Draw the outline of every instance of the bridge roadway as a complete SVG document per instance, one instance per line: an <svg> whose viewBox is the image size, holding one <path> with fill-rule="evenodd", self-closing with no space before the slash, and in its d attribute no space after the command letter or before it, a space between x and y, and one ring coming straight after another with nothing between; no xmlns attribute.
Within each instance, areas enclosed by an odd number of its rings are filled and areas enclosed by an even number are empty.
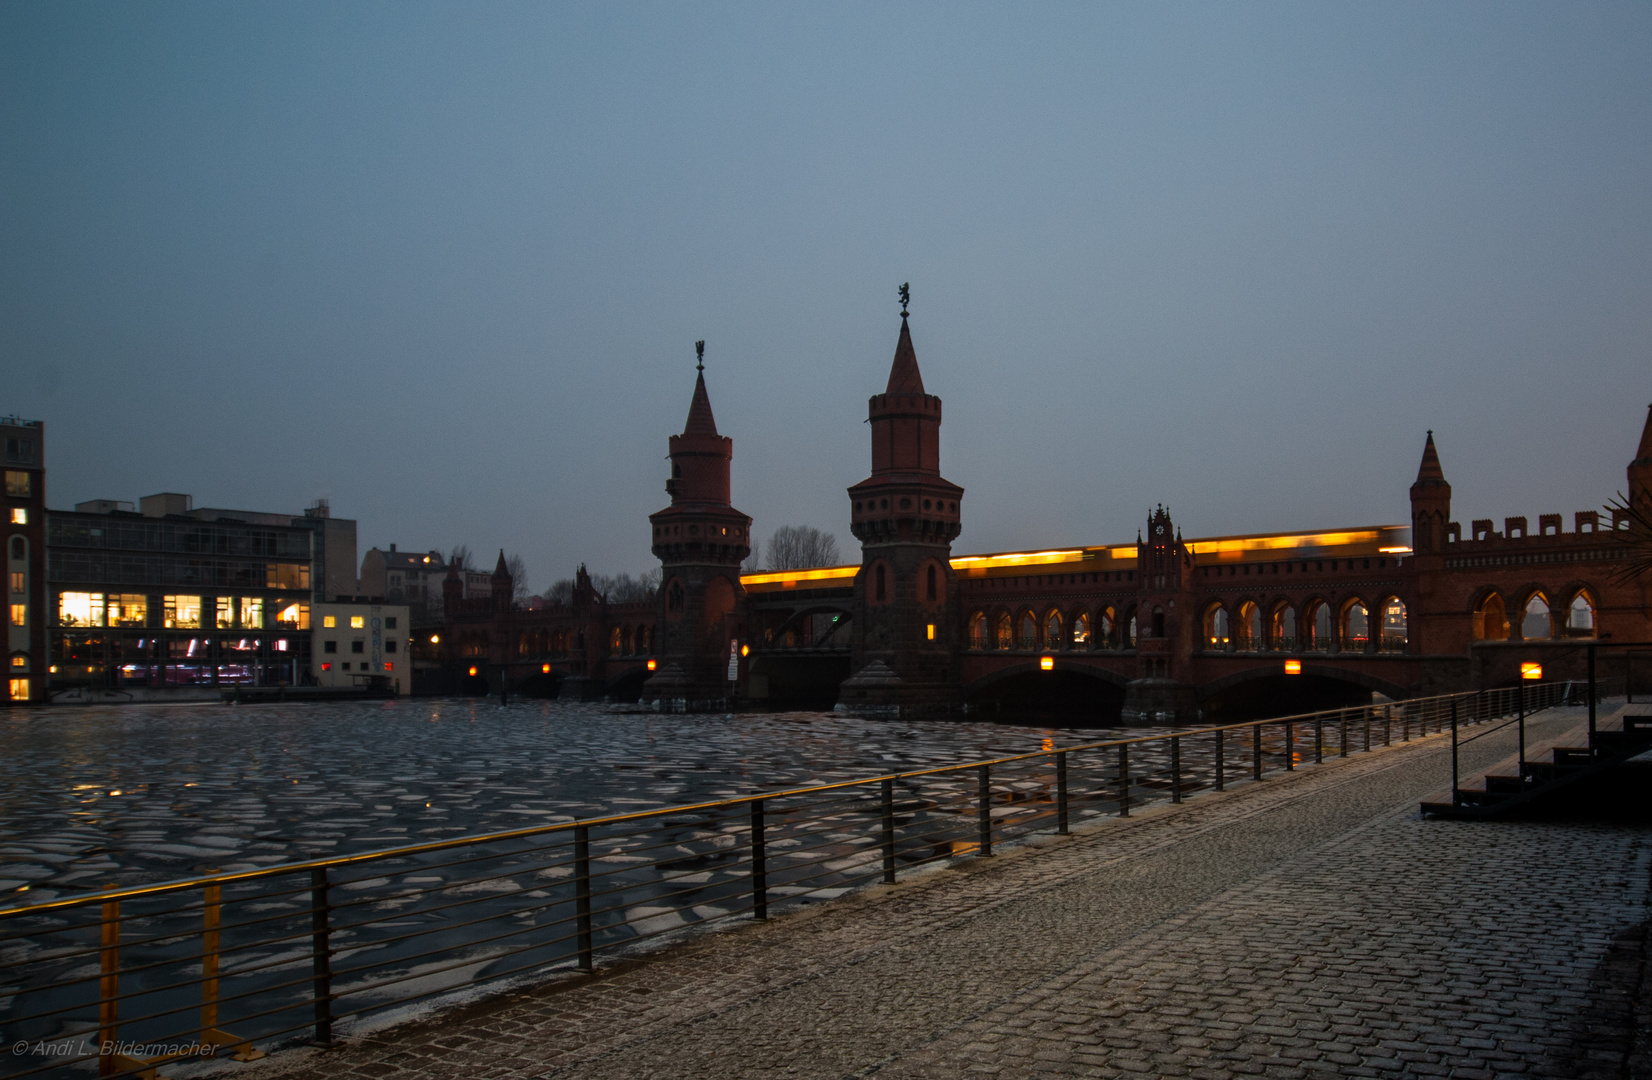
<svg viewBox="0 0 1652 1080"><path fill-rule="evenodd" d="M647 962L616 966L599 979L530 991L368 1037L333 1051L295 1050L234 1072L254 1077L567 1078L1090 1076L1649 1076L1646 948L1652 833L1626 825L1421 821L1416 802L1449 776L1449 742L1437 736L1103 823L1071 838L1058 838L683 945ZM1466 769L1488 766L1513 751L1508 731L1464 747ZM1529 725L1534 741L1561 733L1583 710L1548 712Z"/></svg>

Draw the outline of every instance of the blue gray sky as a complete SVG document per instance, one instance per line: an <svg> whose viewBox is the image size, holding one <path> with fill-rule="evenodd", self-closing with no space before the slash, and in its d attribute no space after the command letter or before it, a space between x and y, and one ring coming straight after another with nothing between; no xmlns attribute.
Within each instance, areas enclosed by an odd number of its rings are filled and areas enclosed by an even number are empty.
<svg viewBox="0 0 1652 1080"><path fill-rule="evenodd" d="M360 523L360 545L519 550L538 589L583 561L601 573L649 567L647 514L665 504L665 438L685 420L700 337L719 427L735 439L734 498L764 536L779 524L815 524L851 548L845 490L869 471L865 399L882 388L898 332L897 285L912 282L914 339L928 389L946 399L942 469L967 489L960 553L1132 540L1149 505L1166 501L1189 536L1403 521L1425 429L1434 428L1460 520L1592 508L1621 488L1652 390L1652 6L1645 4L803 4L11 3L0 6L0 409L48 422L50 504L185 490L201 505L298 510L318 496Z"/></svg>

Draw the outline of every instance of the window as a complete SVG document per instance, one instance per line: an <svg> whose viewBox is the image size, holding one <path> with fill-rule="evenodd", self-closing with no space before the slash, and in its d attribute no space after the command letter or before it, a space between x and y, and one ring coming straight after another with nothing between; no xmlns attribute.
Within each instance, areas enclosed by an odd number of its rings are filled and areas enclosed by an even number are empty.
<svg viewBox="0 0 1652 1080"><path fill-rule="evenodd" d="M337 620L336 616L330 615L324 615L322 620L323 628L336 628L337 624Z"/></svg>
<svg viewBox="0 0 1652 1080"><path fill-rule="evenodd" d="M1297 624L1294 609L1288 606L1282 606L1274 611L1272 623L1273 647L1279 651L1295 651L1297 647Z"/></svg>
<svg viewBox="0 0 1652 1080"><path fill-rule="evenodd" d="M10 512L10 520L12 524L23 525L27 525L28 521L28 513L26 508L13 507Z"/></svg>
<svg viewBox="0 0 1652 1080"><path fill-rule="evenodd" d="M1310 634L1306 647L1311 651L1323 651L1329 648L1332 628L1330 610L1324 602L1313 602L1304 621Z"/></svg>
<svg viewBox="0 0 1652 1080"><path fill-rule="evenodd" d="M365 625L365 620L364 616L350 616L350 627L354 629L362 629Z"/></svg>
<svg viewBox="0 0 1652 1080"><path fill-rule="evenodd" d="M1569 605L1567 628L1570 635L1588 637L1594 635L1594 609L1586 593L1580 592Z"/></svg>
<svg viewBox="0 0 1652 1080"><path fill-rule="evenodd" d="M1086 613L1079 612L1072 621L1071 641L1074 648L1078 649L1087 648L1089 641L1089 619Z"/></svg>
<svg viewBox="0 0 1652 1080"><path fill-rule="evenodd" d="M1046 648L1054 650L1063 648L1064 638L1061 614L1057 610L1052 610L1046 614L1044 639Z"/></svg>
<svg viewBox="0 0 1652 1080"><path fill-rule="evenodd" d="M1123 648L1134 649L1137 643L1137 619L1136 614L1132 612L1125 627Z"/></svg>
<svg viewBox="0 0 1652 1080"><path fill-rule="evenodd" d="M12 571L10 574L10 591L15 594L21 594L26 592L26 573L22 571Z"/></svg>
<svg viewBox="0 0 1652 1080"><path fill-rule="evenodd" d="M1166 621L1164 609L1156 606L1152 612L1152 637L1160 639L1166 637Z"/></svg>
<svg viewBox="0 0 1652 1080"><path fill-rule="evenodd" d="M14 463L27 464L34 462L34 451L32 439L7 438L6 443L6 461Z"/></svg>
<svg viewBox="0 0 1652 1080"><path fill-rule="evenodd" d="M609 649L610 655L620 655L622 651L622 627L613 627L610 632Z"/></svg>
<svg viewBox="0 0 1652 1080"><path fill-rule="evenodd" d="M1013 648L1013 625L1010 615L1006 613L1001 613L996 620L995 629L995 647L999 649L1008 649Z"/></svg>
<svg viewBox="0 0 1652 1080"><path fill-rule="evenodd" d="M10 543L10 551L12 559L21 561L25 559L27 550L26 542L24 538L20 537L13 537Z"/></svg>
<svg viewBox="0 0 1652 1080"><path fill-rule="evenodd" d="M673 580L667 594L667 606L669 612L682 612L685 605L685 596L683 587L680 581Z"/></svg>
<svg viewBox="0 0 1652 1080"><path fill-rule="evenodd" d="M397 652L397 643L396 639L386 639L384 643L384 651L388 654L393 654Z"/></svg>
<svg viewBox="0 0 1652 1080"><path fill-rule="evenodd" d="M28 655L19 653L11 656L11 666L14 668L27 668L28 664Z"/></svg>
<svg viewBox="0 0 1652 1080"><path fill-rule="evenodd" d="M1392 652L1404 652L1407 641L1407 615L1405 605L1397 598L1390 597L1383 605L1382 623L1380 645L1381 650Z"/></svg>
<svg viewBox="0 0 1652 1080"><path fill-rule="evenodd" d="M397 617L391 616L384 619L384 629L397 629Z"/></svg>
<svg viewBox="0 0 1652 1080"><path fill-rule="evenodd" d="M1205 631L1206 639L1206 647L1212 649L1225 649L1230 640L1228 613L1224 608L1217 606L1207 614Z"/></svg>
<svg viewBox="0 0 1652 1080"><path fill-rule="evenodd" d="M1019 639L1016 647L1025 650L1037 649L1037 624L1031 612L1023 612L1019 621Z"/></svg>
<svg viewBox="0 0 1652 1080"><path fill-rule="evenodd" d="M163 625L167 628L183 628L196 629L201 627L201 597L197 595L171 595L163 597Z"/></svg>
<svg viewBox="0 0 1652 1080"><path fill-rule="evenodd" d="M1473 625L1475 638L1483 640L1504 640L1508 638L1509 628L1505 606L1500 596L1493 593L1483 599L1475 614Z"/></svg>
<svg viewBox="0 0 1652 1080"><path fill-rule="evenodd" d="M61 592L58 596L58 625L69 627L84 627L103 626L105 619L105 599L103 593L75 592Z"/></svg>
<svg viewBox="0 0 1652 1080"><path fill-rule="evenodd" d="M107 622L108 626L142 627L147 625L147 596L140 594L110 594L107 599Z"/></svg>
<svg viewBox="0 0 1652 1080"><path fill-rule="evenodd" d="M276 616L276 621L280 626L290 629L306 630L310 629L310 613L308 604L294 603L279 610Z"/></svg>
<svg viewBox="0 0 1652 1080"><path fill-rule="evenodd" d="M884 566L880 564L875 568L875 599L880 602L885 601L887 593L886 584L886 571Z"/></svg>
<svg viewBox="0 0 1652 1080"><path fill-rule="evenodd" d="M327 640L323 642L323 652L326 654L336 654L338 650L337 647L338 643L334 640Z"/></svg>
<svg viewBox="0 0 1652 1080"><path fill-rule="evenodd" d="M215 627L221 629L233 628L235 624L235 601L233 597L217 597L215 603Z"/></svg>
<svg viewBox="0 0 1652 1080"><path fill-rule="evenodd" d="M364 652L364 642L360 640L356 640L351 642L351 652L355 654L360 654Z"/></svg>
<svg viewBox="0 0 1652 1080"><path fill-rule="evenodd" d="M258 597L241 597L239 604L239 623L242 628L253 629L263 629L263 599Z"/></svg>
<svg viewBox="0 0 1652 1080"><path fill-rule="evenodd" d="M266 565L266 576L265 587L283 589L310 589L310 570L309 565L288 563L274 563Z"/></svg>
<svg viewBox="0 0 1652 1080"><path fill-rule="evenodd" d="M970 649L983 650L989 648L988 629L987 619L984 613L978 612L972 615L969 622L969 645Z"/></svg>
<svg viewBox="0 0 1652 1080"><path fill-rule="evenodd" d="M22 627L27 625L27 604L14 603L10 605L10 625L17 627Z"/></svg>
<svg viewBox="0 0 1652 1080"><path fill-rule="evenodd" d="M17 701L29 701L29 678L11 678L9 682L9 692L10 700Z"/></svg>
<svg viewBox="0 0 1652 1080"><path fill-rule="evenodd" d="M1551 634L1550 610L1543 595L1539 593L1532 596L1527 602L1522 623L1522 637L1528 640L1549 638Z"/></svg>
<svg viewBox="0 0 1652 1080"><path fill-rule="evenodd" d="M1252 651L1260 649L1263 635L1260 610L1255 603L1245 602L1240 605L1234 631L1235 648L1242 651Z"/></svg>
<svg viewBox="0 0 1652 1080"><path fill-rule="evenodd" d="M30 474L28 472L7 470L5 474L6 490L7 495L11 497L26 498L30 496L31 492Z"/></svg>
<svg viewBox="0 0 1652 1080"><path fill-rule="evenodd" d="M1344 614L1342 629L1342 650L1347 651L1364 651L1369 641L1369 618L1367 610L1362 602L1356 601L1349 605Z"/></svg>
<svg viewBox="0 0 1652 1080"><path fill-rule="evenodd" d="M931 565L926 569L926 593L928 601L933 601L937 599L937 574L935 566Z"/></svg>

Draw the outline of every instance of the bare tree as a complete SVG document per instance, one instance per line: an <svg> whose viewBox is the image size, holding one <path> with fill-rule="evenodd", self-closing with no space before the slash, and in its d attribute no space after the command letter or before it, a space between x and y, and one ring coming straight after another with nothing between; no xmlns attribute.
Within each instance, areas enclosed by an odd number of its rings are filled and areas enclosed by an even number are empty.
<svg viewBox="0 0 1652 1080"><path fill-rule="evenodd" d="M775 530L768 543L767 568L772 571L811 568L836 565L839 557L835 535L823 532L811 526L783 526Z"/></svg>
<svg viewBox="0 0 1652 1080"><path fill-rule="evenodd" d="M549 603L567 605L571 604L574 585L573 579L565 578L556 581L541 595Z"/></svg>
<svg viewBox="0 0 1652 1080"><path fill-rule="evenodd" d="M457 544L451 550L447 559L450 565L457 563L462 564L460 569L472 568L471 552L467 544Z"/></svg>
<svg viewBox="0 0 1652 1080"><path fill-rule="evenodd" d="M527 571L524 560L517 554L513 553L506 558L506 567L512 578L513 584L513 603L519 604L524 603L532 595L527 585Z"/></svg>
<svg viewBox="0 0 1652 1080"><path fill-rule="evenodd" d="M753 574L760 572L762 568L761 554L762 550L762 542L752 537L752 546L749 554L742 567L742 573Z"/></svg>
<svg viewBox="0 0 1652 1080"><path fill-rule="evenodd" d="M624 572L614 576L600 575L593 576L593 586L607 597L608 603L615 604L643 603L652 600L656 594L660 578L660 570L649 570L636 577Z"/></svg>

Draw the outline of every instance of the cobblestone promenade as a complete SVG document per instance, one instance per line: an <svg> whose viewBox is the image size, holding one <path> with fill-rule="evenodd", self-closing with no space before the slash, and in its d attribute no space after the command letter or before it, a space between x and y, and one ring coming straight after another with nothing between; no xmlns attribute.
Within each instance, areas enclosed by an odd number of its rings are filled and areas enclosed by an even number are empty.
<svg viewBox="0 0 1652 1080"><path fill-rule="evenodd" d="M690 943L644 963L617 967L596 980L521 994L327 1051L297 1050L235 1072L247 1077L516 1077L623 1078L1068 1076L1645 1076L1646 1015L1641 1016L1639 1068L1631 1068L1649 896L1649 834L1643 829L1572 823L1469 823L1420 820L1417 799L1449 782L1449 743L1435 737L1108 822L1089 830ZM1465 767L1486 766L1513 752L1513 735L1497 734L1465 748ZM1582 713L1575 709L1545 714L1531 724L1533 740L1560 732Z"/></svg>

